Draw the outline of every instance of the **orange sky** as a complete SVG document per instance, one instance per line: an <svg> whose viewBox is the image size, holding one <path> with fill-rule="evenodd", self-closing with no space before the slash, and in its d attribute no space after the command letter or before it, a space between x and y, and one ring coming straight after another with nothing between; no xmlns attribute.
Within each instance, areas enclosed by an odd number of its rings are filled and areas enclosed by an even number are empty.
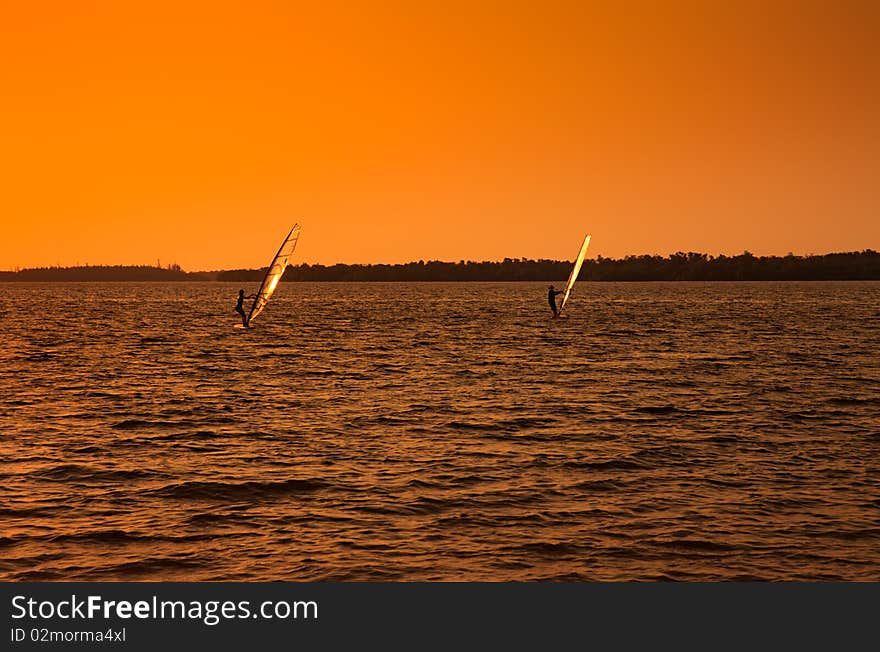
<svg viewBox="0 0 880 652"><path fill-rule="evenodd" d="M264 266L293 221L304 225L294 262L388 262L516 257L572 259L585 231L594 234L589 256L685 252L778 254L880 248L880 4L867 2L752 1L654 2L315 2L42 2L5 2L0 9L0 203L0 269L40 265L177 263L190 270Z"/></svg>

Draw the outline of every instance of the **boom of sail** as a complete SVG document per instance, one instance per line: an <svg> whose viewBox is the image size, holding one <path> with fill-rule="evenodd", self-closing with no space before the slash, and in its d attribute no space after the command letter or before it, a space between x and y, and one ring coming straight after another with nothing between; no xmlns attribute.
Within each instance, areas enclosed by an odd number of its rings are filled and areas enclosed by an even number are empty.
<svg viewBox="0 0 880 652"><path fill-rule="evenodd" d="M581 247L573 268L568 279L559 310L560 315L566 304L573 286L576 281L582 265L592 236L588 234L585 238Z"/></svg>
<svg viewBox="0 0 880 652"><path fill-rule="evenodd" d="M300 227L297 223L286 236L265 274L261 285L256 295L248 316L248 324L262 312L273 294L286 269L290 257L294 252L300 232Z"/></svg>

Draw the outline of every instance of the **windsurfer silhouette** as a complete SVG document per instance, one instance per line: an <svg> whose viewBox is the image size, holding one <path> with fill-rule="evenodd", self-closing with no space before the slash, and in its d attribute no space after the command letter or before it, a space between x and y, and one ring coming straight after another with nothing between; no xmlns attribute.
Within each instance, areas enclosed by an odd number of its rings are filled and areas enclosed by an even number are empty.
<svg viewBox="0 0 880 652"><path fill-rule="evenodd" d="M565 293L562 291L556 291L553 285L550 285L548 292L548 301L549 305L553 312L554 317L558 317L558 309L556 305L556 295Z"/></svg>
<svg viewBox="0 0 880 652"><path fill-rule="evenodd" d="M235 309L235 311L241 315L242 321L242 325L247 328L248 324L247 316L244 310L243 305L243 301L246 299L251 299L256 297L256 295L251 295L245 296L244 290L240 289L238 296L237 303Z"/></svg>

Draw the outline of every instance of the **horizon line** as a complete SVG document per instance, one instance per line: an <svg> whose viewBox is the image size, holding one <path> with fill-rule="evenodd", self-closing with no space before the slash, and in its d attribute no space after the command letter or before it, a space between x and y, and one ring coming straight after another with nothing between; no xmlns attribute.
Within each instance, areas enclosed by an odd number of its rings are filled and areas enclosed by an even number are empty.
<svg viewBox="0 0 880 652"><path fill-rule="evenodd" d="M784 254L755 254L747 249L738 254L708 254L703 252L679 250L665 254L653 253L627 254L618 258L602 256L588 257L584 261L609 260L625 260L629 258L652 257L669 258L679 254L705 256L709 259L732 258L748 255L758 258L804 258L851 254L876 253L878 251L869 247L855 250L799 254L791 252ZM192 274L263 269L267 266L187 270L177 263L172 262L162 267L158 258L156 263L104 263L96 264L86 263L28 266L0 269L0 273L17 273L25 270L48 269L73 269L111 267L143 268L179 271L185 273ZM552 262L561 263L572 262L568 259L506 257L501 259L485 259L481 260L467 259L452 260L430 259L411 260L404 262L342 262L326 263L301 261L297 263L290 263L289 266L299 266L304 265L330 267L339 265L348 266L400 266L435 263L452 264L522 262Z"/></svg>

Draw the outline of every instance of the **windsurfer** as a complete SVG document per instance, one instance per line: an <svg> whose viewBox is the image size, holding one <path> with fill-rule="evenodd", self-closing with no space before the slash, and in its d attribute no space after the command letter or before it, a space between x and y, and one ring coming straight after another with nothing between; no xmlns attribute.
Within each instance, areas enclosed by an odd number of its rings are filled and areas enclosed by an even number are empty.
<svg viewBox="0 0 880 652"><path fill-rule="evenodd" d="M558 317L558 310L556 304L556 295L565 293L562 291L556 291L553 285L550 285L548 292L548 301L549 305L553 312L554 317Z"/></svg>
<svg viewBox="0 0 880 652"><path fill-rule="evenodd" d="M246 299L250 299L255 298L256 295L251 295L245 296L245 291L241 288L238 295L237 303L235 307L235 311L241 315L242 321L242 325L247 328L248 324L247 316L244 310L243 305L243 301Z"/></svg>

